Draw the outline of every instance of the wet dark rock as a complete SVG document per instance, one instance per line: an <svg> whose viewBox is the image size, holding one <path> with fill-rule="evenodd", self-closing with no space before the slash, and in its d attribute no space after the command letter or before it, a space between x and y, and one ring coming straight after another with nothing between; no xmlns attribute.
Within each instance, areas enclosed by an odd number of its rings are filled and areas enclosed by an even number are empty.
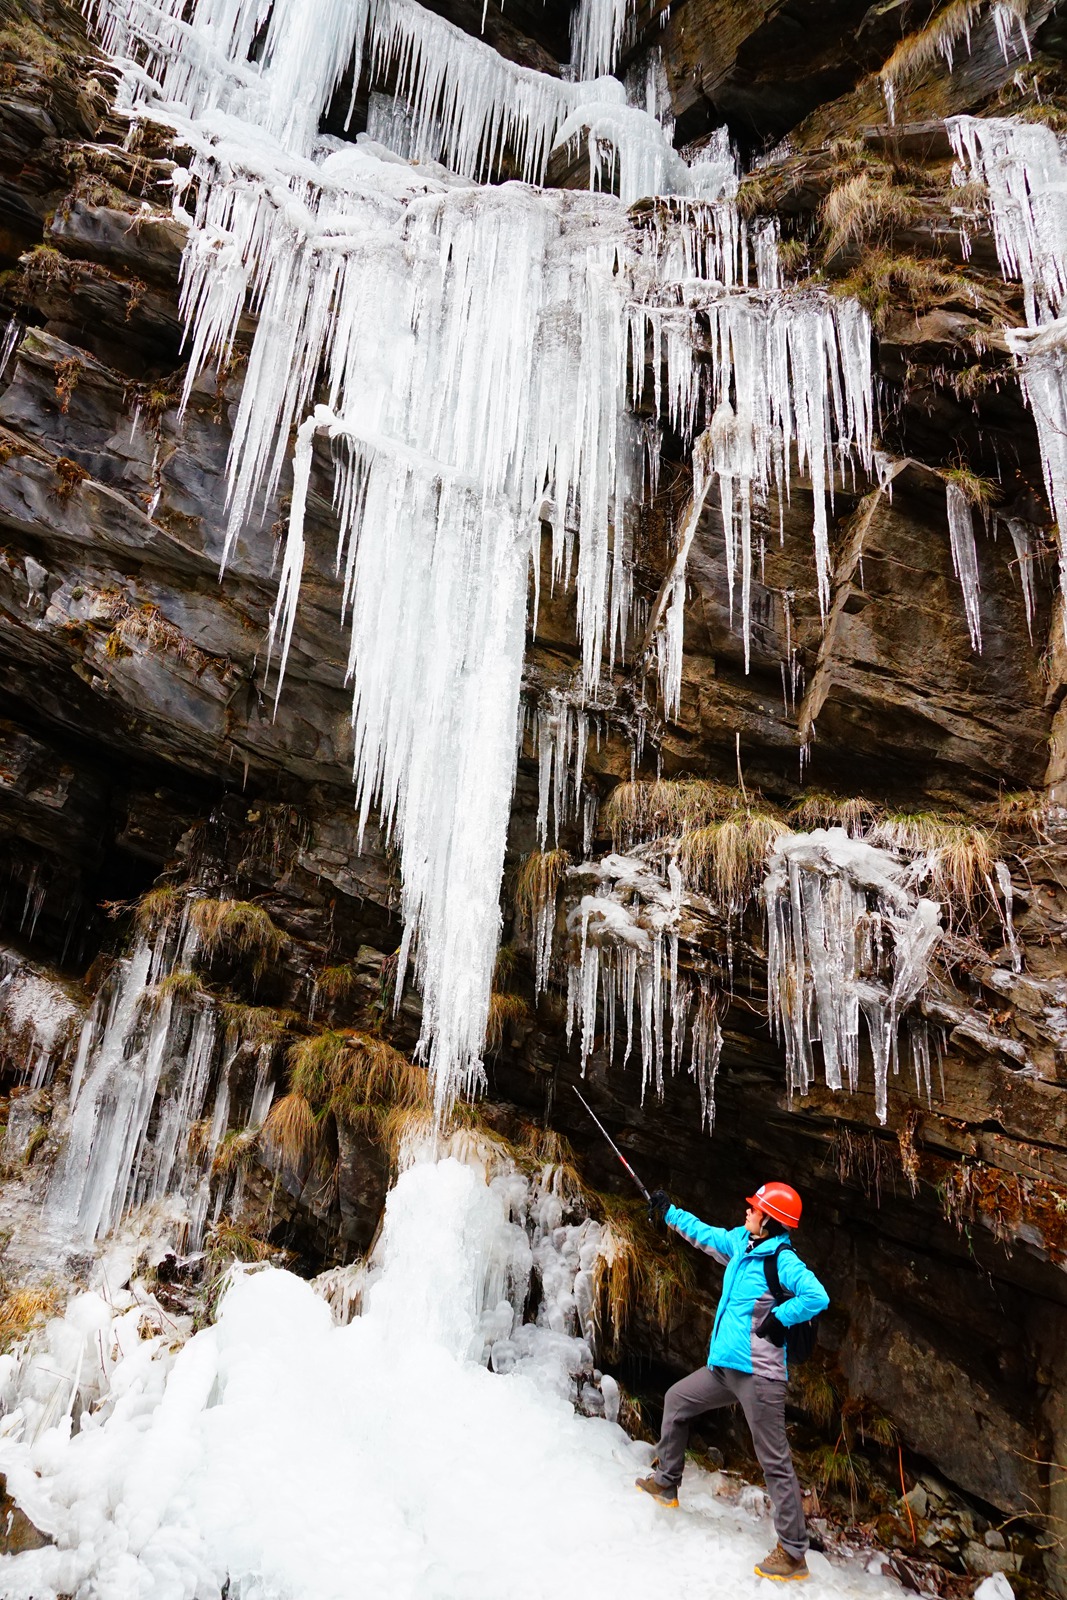
<svg viewBox="0 0 1067 1600"><path fill-rule="evenodd" d="M14 1555L45 1547L53 1542L51 1536L39 1530L7 1491L7 1479L5 1474L0 1473L0 1555Z"/></svg>

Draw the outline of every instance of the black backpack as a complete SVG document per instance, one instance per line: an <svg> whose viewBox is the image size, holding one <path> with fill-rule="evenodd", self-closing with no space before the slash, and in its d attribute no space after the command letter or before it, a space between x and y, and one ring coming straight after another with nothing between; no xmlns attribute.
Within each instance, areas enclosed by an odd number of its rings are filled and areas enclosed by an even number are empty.
<svg viewBox="0 0 1067 1600"><path fill-rule="evenodd" d="M802 1364L810 1358L816 1346L819 1314L786 1330L786 1349L788 1361L793 1364ZM779 1276L777 1259L783 1249L794 1249L787 1239L781 1243L773 1252L762 1258L767 1284L777 1306L793 1296L782 1287Z"/></svg>

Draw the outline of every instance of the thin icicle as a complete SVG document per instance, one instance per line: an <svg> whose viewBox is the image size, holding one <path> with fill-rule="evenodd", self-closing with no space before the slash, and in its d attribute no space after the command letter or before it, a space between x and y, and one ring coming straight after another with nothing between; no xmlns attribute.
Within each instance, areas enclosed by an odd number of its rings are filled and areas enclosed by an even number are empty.
<svg viewBox="0 0 1067 1600"><path fill-rule="evenodd" d="M950 480L946 484L947 511L953 566L962 588L964 608L972 650L980 654L982 649L980 603L980 585L971 506L958 484Z"/></svg>
<svg viewBox="0 0 1067 1600"><path fill-rule="evenodd" d="M1034 564L1036 559L1031 524L1016 518L1002 519L1007 528L1015 550L1029 638L1033 641L1033 624L1035 609Z"/></svg>

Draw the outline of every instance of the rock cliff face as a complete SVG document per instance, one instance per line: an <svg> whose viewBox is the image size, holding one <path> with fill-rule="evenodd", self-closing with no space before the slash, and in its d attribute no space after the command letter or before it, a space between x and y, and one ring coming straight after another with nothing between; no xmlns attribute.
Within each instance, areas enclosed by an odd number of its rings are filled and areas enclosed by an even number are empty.
<svg viewBox="0 0 1067 1600"><path fill-rule="evenodd" d="M712 917L687 940L684 959L728 992L713 1137L702 1131L697 1088L683 1075L644 1095L637 1066L612 1065L598 1036L586 1070L586 1092L643 1174L699 1214L730 1221L755 1183L780 1173L805 1195L804 1251L833 1293L823 1358L846 1394L891 1418L908 1450L1001 1521L1014 1516L1049 1551L1045 1576L1066 1595L1067 1393L1067 841L1059 809L1067 782L1067 669L1040 452L1002 330L1023 321L1020 291L1002 281L981 196L953 189L945 116L965 111L1065 118L1064 20L1046 3L1029 7L1030 55L1004 60L992 9L973 4L951 60L913 45L928 23L926 6L679 0L665 20L644 12L632 63L661 48L680 144L725 123L754 167L738 197L747 214L780 216L789 270L861 297L875 321L879 446L896 470L891 485L843 482L834 505L832 599L824 628L810 543L811 493L797 478L779 530L776 505L764 517L765 555L754 584L751 670L731 620L716 496L701 515L690 566L680 711L664 723L639 659L617 665L586 763L585 789L602 803L631 772L742 783L784 811L811 790L994 833L1013 888L1014 930L989 909L954 937L920 1004L939 1047L929 1097L904 1072L890 1080L888 1121L877 1120L867 1060L857 1090L789 1095L782 1052L768 1028L766 931L758 904L734 927ZM278 702L266 642L290 483L239 541L220 584L229 435L243 364L198 378L184 414L177 409L185 362L177 297L183 231L169 213L173 152L150 125L130 131L111 107L111 74L60 0L0 0L0 304L11 319L0 355L0 824L8 982L39 968L94 987L128 930L128 905L160 883L233 893L267 911L285 936L278 961L258 977L216 968L204 982L289 1019L270 1048L280 1082L286 1043L311 1025L356 1026L379 1007L398 940L396 860L373 830L358 844L350 783L352 751L326 451L316 458L303 595L285 686ZM516 911L514 873L536 845L537 765L527 736L516 790L504 908L506 944L515 954L499 1044L487 1059L489 1116L502 1128L539 1120L567 1135L594 1185L620 1187L572 1092L580 1061L566 1034L558 983L534 1005L530 932ZM285 1175L269 1226L310 1265L364 1249L375 1227L389 1166L380 1149L341 1118L334 1193ZM26 1087L31 1028L21 1011L4 1034L11 1183L26 1183L27 1126L49 1131L49 1090ZM572 684L577 662L569 598L544 588L524 680L531 705ZM486 33L511 58L551 70L567 55L565 9L508 3ZM628 1355L675 1371L702 1358L715 1275L709 1270L667 1334L635 1320ZM946 486L955 482L977 502L982 653L972 648L946 520ZM649 511L647 560L637 575L652 602L664 574L663 532L690 489L679 458ZM266 1155L248 1169L250 1205L266 1207L273 1168ZM408 994L392 1031L396 1044L413 1046L420 1003ZM880 70L896 59L896 125L888 126ZM437 8L477 32L481 7ZM332 997L315 979L343 965L349 978ZM560 842L582 856L577 823Z"/></svg>

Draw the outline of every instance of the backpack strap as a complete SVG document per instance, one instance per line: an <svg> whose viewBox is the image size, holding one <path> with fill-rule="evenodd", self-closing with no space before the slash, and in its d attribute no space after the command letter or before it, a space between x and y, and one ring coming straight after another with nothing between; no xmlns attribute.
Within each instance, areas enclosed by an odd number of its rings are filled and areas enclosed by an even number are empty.
<svg viewBox="0 0 1067 1600"><path fill-rule="evenodd" d="M779 1305L792 1296L787 1291L783 1290L780 1280L778 1268L778 1257L783 1250L793 1248L789 1241L785 1240L775 1248L775 1250L762 1258L762 1262L768 1287L776 1304Z"/></svg>

